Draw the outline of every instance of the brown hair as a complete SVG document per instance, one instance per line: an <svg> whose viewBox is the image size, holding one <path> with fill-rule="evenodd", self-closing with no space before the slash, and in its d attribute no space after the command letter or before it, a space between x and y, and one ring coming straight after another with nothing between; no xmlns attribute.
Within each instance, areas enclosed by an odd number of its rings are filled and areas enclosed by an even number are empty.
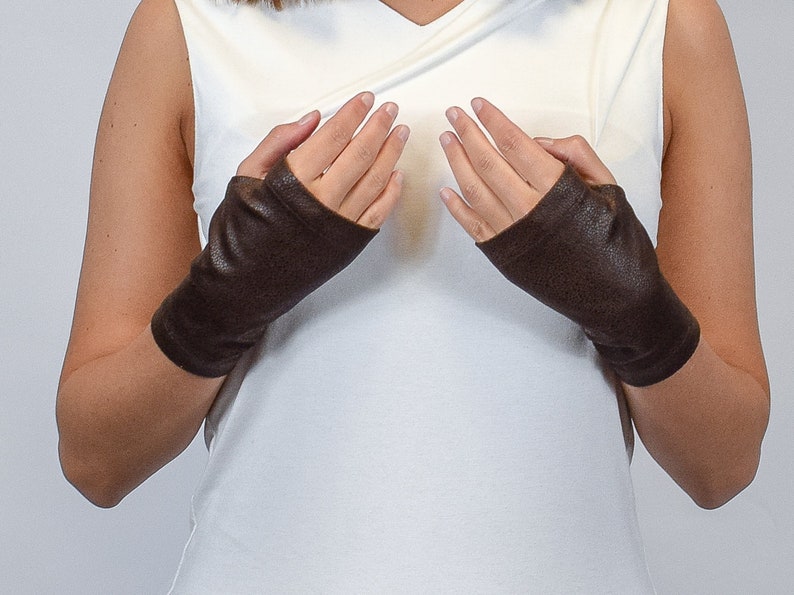
<svg viewBox="0 0 794 595"><path fill-rule="evenodd" d="M263 4L271 7L279 11L291 5L299 5L309 3L312 1L307 2L307 0L231 0L231 2L239 4L247 4L252 5Z"/></svg>
<svg viewBox="0 0 794 595"><path fill-rule="evenodd" d="M263 1L272 6L277 10L281 10L284 6L285 2L281 0L232 0L237 3L258 4ZM286 0L287 4L295 0Z"/></svg>

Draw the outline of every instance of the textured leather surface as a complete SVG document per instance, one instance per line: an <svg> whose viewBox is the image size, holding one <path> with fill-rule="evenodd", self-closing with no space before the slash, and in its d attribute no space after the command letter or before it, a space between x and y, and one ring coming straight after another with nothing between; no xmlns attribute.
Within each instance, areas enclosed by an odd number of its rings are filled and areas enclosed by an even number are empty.
<svg viewBox="0 0 794 595"><path fill-rule="evenodd" d="M623 381L633 386L648 386L669 377L688 361L698 344L700 331L698 323L661 274L653 245L618 185L589 187L569 165L558 181L530 213L496 236L478 245L495 266L512 282L545 304L581 325L601 355Z"/></svg>
<svg viewBox="0 0 794 595"><path fill-rule="evenodd" d="M200 376L217 377L228 373L243 354L260 339L269 323L292 308L303 298L347 266L378 232L352 222L321 204L292 174L282 159L263 180L238 176L231 179L226 195L211 220L207 245L192 263L190 272L178 287L164 300L152 318L152 331L157 344L167 357L184 369Z"/></svg>

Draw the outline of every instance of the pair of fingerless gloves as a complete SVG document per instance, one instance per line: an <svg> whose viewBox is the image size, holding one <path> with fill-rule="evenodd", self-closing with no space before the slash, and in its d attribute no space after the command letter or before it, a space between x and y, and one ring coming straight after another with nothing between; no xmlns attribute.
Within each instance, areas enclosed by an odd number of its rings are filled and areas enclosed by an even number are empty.
<svg viewBox="0 0 794 595"><path fill-rule="evenodd" d="M493 264L515 285L583 327L596 349L621 380L630 385L645 386L664 380L683 366L697 347L700 335L699 324L670 287L659 270L654 247L618 185L588 186L569 165L555 185L527 215L488 241L477 244ZM163 302L152 318L152 334L163 353L180 367L198 376L219 377L229 373L241 356L262 337L268 325L352 262L378 231L354 223L323 205L299 182L282 159L263 180L238 176L231 179L224 199L211 219L207 245L193 262L186 278Z"/></svg>

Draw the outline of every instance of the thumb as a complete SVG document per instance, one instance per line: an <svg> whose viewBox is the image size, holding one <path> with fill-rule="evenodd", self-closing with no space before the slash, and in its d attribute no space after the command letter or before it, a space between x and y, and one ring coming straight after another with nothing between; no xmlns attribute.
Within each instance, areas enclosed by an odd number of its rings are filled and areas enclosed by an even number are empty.
<svg viewBox="0 0 794 595"><path fill-rule="evenodd" d="M318 125L321 117L319 111L314 110L297 121L280 125L273 128L248 157L243 160L237 170L237 175L260 178L264 178L268 171L282 158L309 138Z"/></svg>
<svg viewBox="0 0 794 595"><path fill-rule="evenodd" d="M533 139L551 155L564 163L571 165L585 182L591 185L616 184L615 178L590 145L583 137L577 135L571 137L556 139L541 137Z"/></svg>

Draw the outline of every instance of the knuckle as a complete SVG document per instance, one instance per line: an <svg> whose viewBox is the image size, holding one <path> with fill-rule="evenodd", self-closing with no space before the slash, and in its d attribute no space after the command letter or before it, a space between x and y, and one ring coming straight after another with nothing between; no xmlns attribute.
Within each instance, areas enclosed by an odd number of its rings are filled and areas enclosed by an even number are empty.
<svg viewBox="0 0 794 595"><path fill-rule="evenodd" d="M371 208L364 214L358 222L359 224L372 229L378 229L384 223L384 215L378 208Z"/></svg>
<svg viewBox="0 0 794 595"><path fill-rule="evenodd" d="M474 205L478 204L482 202L483 191L481 185L476 182L472 182L465 184L464 188L462 188L463 194L466 199L470 204Z"/></svg>
<svg viewBox="0 0 794 595"><path fill-rule="evenodd" d="M495 160L492 155L487 152L483 152L477 156L476 161L476 167L479 171L484 172L488 172L492 171L495 167Z"/></svg>
<svg viewBox="0 0 794 595"><path fill-rule="evenodd" d="M273 138L274 137L279 137L286 133L289 127L287 124L279 124L272 128L270 132L268 133L267 137Z"/></svg>
<svg viewBox="0 0 794 595"><path fill-rule="evenodd" d="M515 129L511 128L502 136L498 145L501 152L506 155L510 153L515 153L520 151L523 143L522 133Z"/></svg>
<svg viewBox="0 0 794 595"><path fill-rule="evenodd" d="M574 149L577 153L582 154L589 150L590 146L586 139L580 135L575 135L570 139L572 145Z"/></svg>
<svg viewBox="0 0 794 595"><path fill-rule="evenodd" d="M354 154L355 158L360 161L365 162L370 162L374 159L375 153L371 147L367 144L362 142L358 142L353 146Z"/></svg>
<svg viewBox="0 0 794 595"><path fill-rule="evenodd" d="M369 185L373 188L378 192L385 188L389 180L390 176L384 174L382 170L378 169L374 169L369 172L368 176L369 180L368 181Z"/></svg>
<svg viewBox="0 0 794 595"><path fill-rule="evenodd" d="M330 141L333 145L340 149L344 148L349 142L349 137L345 128L335 121L331 126L329 131Z"/></svg>
<svg viewBox="0 0 794 595"><path fill-rule="evenodd" d="M476 241L479 242L485 239L485 231L484 226L481 220L477 219L473 219L468 222L467 231L472 238Z"/></svg>
<svg viewBox="0 0 794 595"><path fill-rule="evenodd" d="M576 134L572 136L571 135L570 139L574 144L581 145L587 144L587 142L585 138L580 134Z"/></svg>

